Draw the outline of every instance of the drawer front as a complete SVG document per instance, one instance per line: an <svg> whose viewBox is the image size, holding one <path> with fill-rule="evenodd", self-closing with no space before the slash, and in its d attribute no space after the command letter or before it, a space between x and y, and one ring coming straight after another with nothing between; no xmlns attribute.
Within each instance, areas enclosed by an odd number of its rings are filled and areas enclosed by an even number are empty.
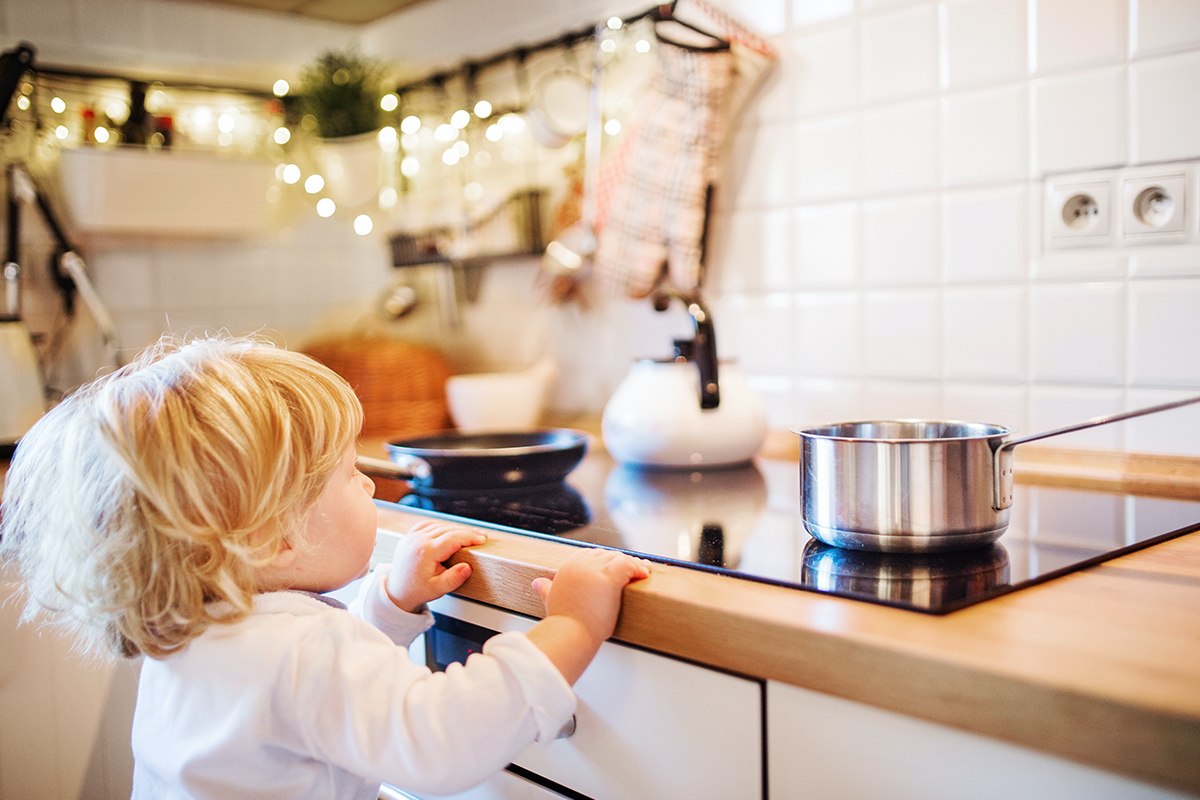
<svg viewBox="0 0 1200 800"><path fill-rule="evenodd" d="M578 698L575 733L545 745L533 745L513 760L521 768L595 800L660 800L667 797L710 798L760 798L763 792L762 683L608 641L574 687ZM529 629L537 621L449 595L429 605L435 612L498 632Z"/></svg>

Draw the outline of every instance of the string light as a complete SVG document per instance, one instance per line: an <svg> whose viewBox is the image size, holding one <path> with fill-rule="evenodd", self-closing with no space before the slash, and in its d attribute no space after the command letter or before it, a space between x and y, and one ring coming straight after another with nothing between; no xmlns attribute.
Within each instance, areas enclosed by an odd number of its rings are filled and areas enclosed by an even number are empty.
<svg viewBox="0 0 1200 800"><path fill-rule="evenodd" d="M470 123L471 113L463 109L459 110L455 111L451 117L451 124L456 128L463 129Z"/></svg>
<svg viewBox="0 0 1200 800"><path fill-rule="evenodd" d="M328 218L334 214L336 210L336 203L331 199L326 197L317 201L316 208L318 215L324 218Z"/></svg>
<svg viewBox="0 0 1200 800"><path fill-rule="evenodd" d="M312 174L305 181L304 187L306 192L309 194L315 194L319 192L324 188L325 182L322 176L318 174Z"/></svg>
<svg viewBox="0 0 1200 800"><path fill-rule="evenodd" d="M355 218L353 225L355 232L359 235L364 236L369 234L373 228L373 222L370 216L366 214L361 214Z"/></svg>
<svg viewBox="0 0 1200 800"><path fill-rule="evenodd" d="M273 135L273 139L275 143L281 145L285 144L290 140L291 136L290 130L286 127L282 126L276 129Z"/></svg>
<svg viewBox="0 0 1200 800"><path fill-rule="evenodd" d="M415 134L420 130L422 122L417 116L410 115L403 119L400 126L401 131L406 134Z"/></svg>
<svg viewBox="0 0 1200 800"><path fill-rule="evenodd" d="M290 85L285 79L278 79L273 85L272 91L275 96L280 97L286 96L290 90Z"/></svg>
<svg viewBox="0 0 1200 800"><path fill-rule="evenodd" d="M393 93L388 93L381 98L380 103L382 110L389 112L393 111L399 106L399 100L397 95Z"/></svg>
<svg viewBox="0 0 1200 800"><path fill-rule="evenodd" d="M492 114L493 108L491 103L485 100L480 100L475 105L473 109L476 117L480 119L487 119Z"/></svg>
<svg viewBox="0 0 1200 800"><path fill-rule="evenodd" d="M51 99L51 108L56 113L63 113L66 108L66 102L60 97L56 96Z"/></svg>

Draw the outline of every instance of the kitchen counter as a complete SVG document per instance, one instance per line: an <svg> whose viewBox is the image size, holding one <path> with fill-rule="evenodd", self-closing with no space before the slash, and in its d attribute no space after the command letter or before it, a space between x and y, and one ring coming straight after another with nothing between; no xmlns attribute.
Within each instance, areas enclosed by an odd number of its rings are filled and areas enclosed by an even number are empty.
<svg viewBox="0 0 1200 800"><path fill-rule="evenodd" d="M1200 794L1200 535L1199 531L941 617L657 563L651 577L628 588L614 639L749 676L780 681L1013 743L1167 787ZM543 613L529 582L539 575L551 575L576 546L489 529L489 542L455 557L472 564L474 575L456 594L533 616ZM1088 468L1072 469L1070 452L1036 455L1018 480L1139 487L1164 496L1197 496L1196 463L1175 458L1131 462L1128 457L1086 459ZM380 511L381 547L423 517L384 504Z"/></svg>

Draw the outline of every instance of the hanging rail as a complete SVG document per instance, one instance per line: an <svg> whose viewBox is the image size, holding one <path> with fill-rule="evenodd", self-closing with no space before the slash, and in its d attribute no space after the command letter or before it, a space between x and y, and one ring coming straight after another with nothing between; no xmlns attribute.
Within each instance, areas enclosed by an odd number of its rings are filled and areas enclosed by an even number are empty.
<svg viewBox="0 0 1200 800"><path fill-rule="evenodd" d="M596 25L590 25L535 44L518 46L479 60L468 61L455 68L436 72L417 80L400 85L393 90L400 96L416 90L441 87L453 78L462 77L471 82L483 70L513 59L522 62L535 53L556 49L568 49L581 42L591 40L596 34ZM672 2L654 6L642 12L622 19L622 25L628 26L647 18L658 20L670 19L676 2Z"/></svg>

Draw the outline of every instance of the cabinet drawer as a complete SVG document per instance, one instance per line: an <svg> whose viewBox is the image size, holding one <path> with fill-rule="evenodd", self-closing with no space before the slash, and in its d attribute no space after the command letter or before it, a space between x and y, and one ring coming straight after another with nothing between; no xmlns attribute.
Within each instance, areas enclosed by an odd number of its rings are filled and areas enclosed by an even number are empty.
<svg viewBox="0 0 1200 800"><path fill-rule="evenodd" d="M525 770L595 800L659 799L669 797L708 798L762 798L763 764L762 683L608 641L574 687L578 698L575 733L544 746L534 744L512 762ZM529 630L537 621L449 595L429 605L434 612L497 632Z"/></svg>

